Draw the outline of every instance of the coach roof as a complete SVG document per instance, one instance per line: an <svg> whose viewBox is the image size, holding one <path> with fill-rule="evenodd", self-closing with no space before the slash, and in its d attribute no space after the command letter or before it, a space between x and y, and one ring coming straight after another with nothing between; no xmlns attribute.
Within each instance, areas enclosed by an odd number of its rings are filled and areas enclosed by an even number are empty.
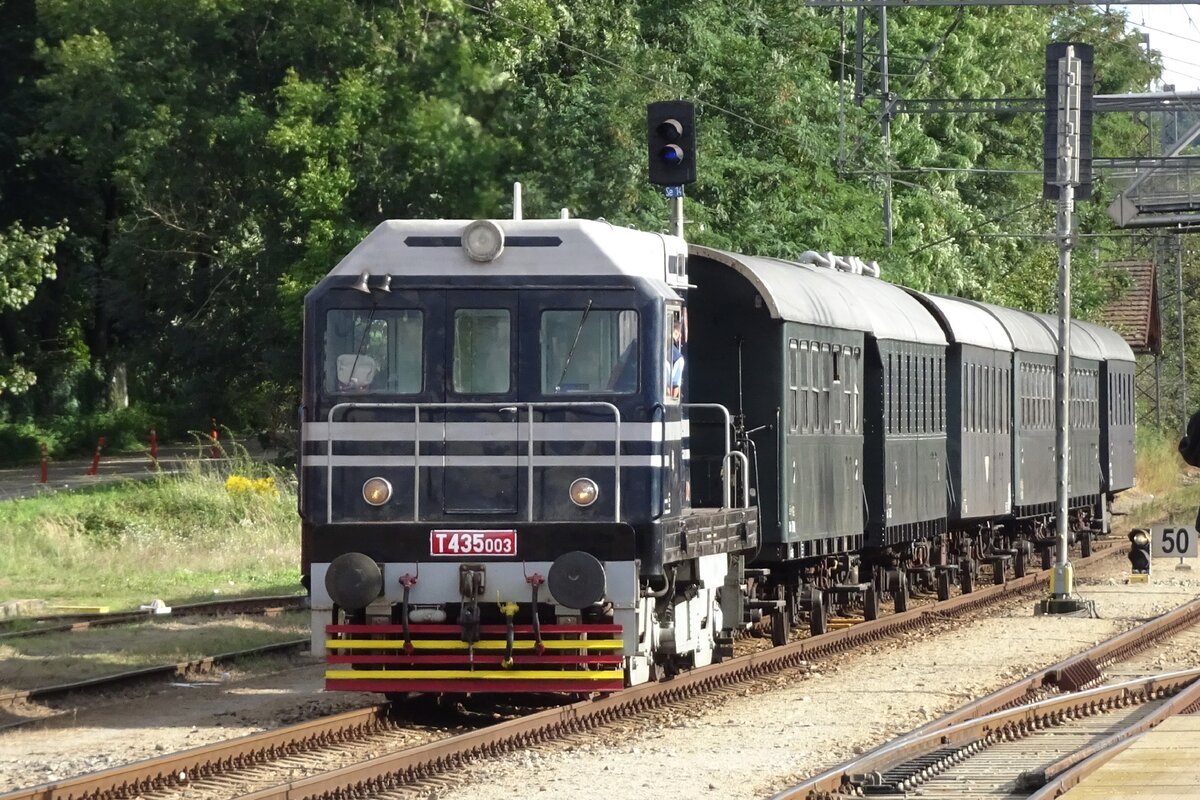
<svg viewBox="0 0 1200 800"><path fill-rule="evenodd" d="M1089 333L1095 338L1103 353L1106 360L1135 362L1135 356L1129 345L1121 335L1106 327L1083 321L1076 321L1077 325Z"/></svg>
<svg viewBox="0 0 1200 800"><path fill-rule="evenodd" d="M955 343L972 345L1008 353L1013 350L1013 343L1006 329L997 318L979 305L957 298L935 295L909 290L912 295L929 307L934 315L939 318L950 340Z"/></svg>
<svg viewBox="0 0 1200 800"><path fill-rule="evenodd" d="M743 255L696 245L689 245L692 260L700 258L731 268L748 280L762 297L767 309L773 318L833 328L864 331L879 339L946 345L946 340L939 325L924 307L900 288L881 280L777 259Z"/></svg>
<svg viewBox="0 0 1200 800"><path fill-rule="evenodd" d="M1035 315L1030 312L1003 307L972 300L963 300L965 302L985 310L997 319L1008 334L1014 350L1018 351L1053 355L1057 353L1056 338L1051 336Z"/></svg>
<svg viewBox="0 0 1200 800"><path fill-rule="evenodd" d="M1071 355L1076 358L1100 361L1105 359L1104 350L1091 331L1085 329L1080 321L1072 320L1071 325L1070 343ZM1057 352L1058 334L1058 317L1047 314L1034 314L1038 319L1051 333Z"/></svg>

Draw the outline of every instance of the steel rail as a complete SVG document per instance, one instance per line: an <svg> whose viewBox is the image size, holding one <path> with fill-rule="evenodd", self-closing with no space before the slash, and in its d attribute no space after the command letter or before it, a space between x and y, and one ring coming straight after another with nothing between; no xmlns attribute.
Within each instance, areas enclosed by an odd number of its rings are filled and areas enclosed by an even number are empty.
<svg viewBox="0 0 1200 800"><path fill-rule="evenodd" d="M744 656L680 675L664 682L645 684L597 699L551 709L316 776L249 794L250 799L344 796L412 783L475 759L489 757L590 728L732 684L797 665L803 661L853 649L869 641L920 628L930 621L962 616L1002 600L1040 588L1051 572L1044 570L947 600ZM386 705L376 709L319 720L83 776L1 795L0 800L124 800L153 789L177 788L195 780L298 752L321 744L309 731L330 724L337 730L350 730ZM1125 552L1121 546L1108 546L1075 563L1090 566Z"/></svg>
<svg viewBox="0 0 1200 800"><path fill-rule="evenodd" d="M38 626L20 630L0 631L0 640L20 638L65 631L73 632L99 627L148 621L170 620L190 616L214 616L238 614L262 614L270 616L286 611L307 608L307 595L286 595L213 601L172 606L169 614L157 614L152 611L132 611L103 614L71 614L37 617L20 617L0 622L0 629L15 627L24 624L33 624Z"/></svg>
<svg viewBox="0 0 1200 800"><path fill-rule="evenodd" d="M102 687L106 688L159 676L211 671L219 663L286 651L299 650L310 645L309 639L298 639L179 662L172 664L142 668L111 675L97 677L69 683L8 692L0 695L0 707L9 706L19 701L40 700L61 696L77 691ZM0 730L37 722L37 717L0 726Z"/></svg>
<svg viewBox="0 0 1200 800"><path fill-rule="evenodd" d="M586 701L505 722L477 732L382 756L362 763L244 795L240 800L285 800L362 797L406 786L466 763L593 728L621 718L793 666L816 657L849 650L868 641L919 628L931 620L956 617L1037 587L1049 576L1052 570L1042 570L971 594L737 658L683 674L667 682L641 685L594 701ZM1124 551L1117 547L1110 547L1076 563L1094 563Z"/></svg>
<svg viewBox="0 0 1200 800"><path fill-rule="evenodd" d="M1184 713L1200 700L1200 681L1193 681L1180 691L1175 696L1148 715L1123 729L1088 747L1066 756L1051 764L1031 772L1022 773L1018 779L1018 786L1029 789L1041 788L1052 782L1061 782L1066 775L1073 772L1095 756L1109 751L1150 730L1171 716ZM1090 773L1101 764L1097 763L1088 769L1076 772L1076 780ZM1190 672L1200 676L1200 670L1191 670Z"/></svg>
<svg viewBox="0 0 1200 800"><path fill-rule="evenodd" d="M1099 666L1123 660L1185 629L1200 623L1200 599L1196 599L1096 645L1088 650L1023 678L978 700L974 701L845 763L836 766L774 795L770 800L792 800L836 794L846 782L851 772L862 773L870 770L863 764L872 764L892 747L924 739L963 722L1026 703L1039 692L1055 689L1071 691L1088 686L1100 678Z"/></svg>
<svg viewBox="0 0 1200 800"><path fill-rule="evenodd" d="M371 707L310 721L271 732L251 735L166 756L125 765L78 777L0 795L5 800L93 800L136 797L147 792L185 785L193 781L280 758L314 747L333 744L386 728L390 705L385 703Z"/></svg>
<svg viewBox="0 0 1200 800"><path fill-rule="evenodd" d="M844 772L841 783L835 790L811 790L806 793L790 792L777 794L774 798L826 798L841 794L856 794L882 784L882 776L892 770L940 751L954 750L915 775L914 779L936 772L997 742L1022 738L1039 730L1063 724L1065 720L1095 714L1127 705L1152 701L1175 693L1200 678L1200 668L1161 676L1153 676L1049 698L1027 705L1021 705L964 721L945 729L928 733L918 738L904 737L862 759L853 762L851 771ZM904 792L916 787L901 781L897 787ZM1037 779L1031 775L1027 778L1032 782Z"/></svg>

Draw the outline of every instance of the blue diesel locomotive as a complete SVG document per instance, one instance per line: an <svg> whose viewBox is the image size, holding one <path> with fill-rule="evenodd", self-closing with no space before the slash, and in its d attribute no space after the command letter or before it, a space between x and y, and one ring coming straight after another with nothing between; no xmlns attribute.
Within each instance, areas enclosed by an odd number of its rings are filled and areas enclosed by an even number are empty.
<svg viewBox="0 0 1200 800"><path fill-rule="evenodd" d="M859 260L809 252L796 262L733 254L594 220L388 221L370 233L305 299L301 472L302 569L311 593L313 650L327 659L327 688L376 692L606 692L718 660L730 652L733 632L767 620L776 644L804 620L819 634L835 604L874 616L884 595L902 610L915 583L948 597L953 579L969 592L981 561L1019 572L1052 526L1053 504L1042 497L1054 461L1043 435L1055 330L1033 314L896 288ZM1106 529L1111 496L1132 484L1133 354L1113 332L1077 321L1073 342L1072 526L1082 541Z"/></svg>

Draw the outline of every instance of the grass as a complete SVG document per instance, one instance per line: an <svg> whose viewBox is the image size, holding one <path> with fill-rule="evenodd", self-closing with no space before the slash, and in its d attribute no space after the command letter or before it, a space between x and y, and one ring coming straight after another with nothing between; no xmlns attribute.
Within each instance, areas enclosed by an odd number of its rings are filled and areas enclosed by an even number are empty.
<svg viewBox="0 0 1200 800"><path fill-rule="evenodd" d="M1194 523L1200 503L1200 475L1181 460L1177 448L1178 439L1172 434L1163 432L1149 426L1138 428L1137 435L1136 494L1148 499L1137 507L1136 517L1144 526L1150 520L1166 520L1190 526Z"/></svg>
<svg viewBox="0 0 1200 800"><path fill-rule="evenodd" d="M21 500L0 503L0 600L35 599L54 605L105 605L115 610L133 608L159 597L170 605L225 597L299 593L299 531L293 476L251 461L243 455L222 472L201 461L189 462L182 473ZM251 479L244 481L227 482L231 475Z"/></svg>

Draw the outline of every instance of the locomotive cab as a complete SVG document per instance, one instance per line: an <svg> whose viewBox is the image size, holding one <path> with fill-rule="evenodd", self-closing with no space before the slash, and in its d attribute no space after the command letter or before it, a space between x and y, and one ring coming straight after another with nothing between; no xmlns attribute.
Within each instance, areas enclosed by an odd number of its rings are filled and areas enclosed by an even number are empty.
<svg viewBox="0 0 1200 800"><path fill-rule="evenodd" d="M301 513L304 566L312 595L314 652L327 654L327 688L373 691L608 691L650 676L657 648L698 661L711 660L721 625L717 595L728 570L727 550L754 546L753 511L743 509L720 548L688 552L686 530L705 524L689 508L682 241L590 221L391 222L382 224L306 297Z"/></svg>

